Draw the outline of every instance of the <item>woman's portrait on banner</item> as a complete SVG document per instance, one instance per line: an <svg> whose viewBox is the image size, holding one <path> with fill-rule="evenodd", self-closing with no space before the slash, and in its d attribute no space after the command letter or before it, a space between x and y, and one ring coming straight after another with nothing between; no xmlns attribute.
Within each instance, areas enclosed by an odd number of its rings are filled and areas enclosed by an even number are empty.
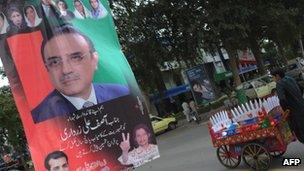
<svg viewBox="0 0 304 171"><path fill-rule="evenodd" d="M0 34L5 34L6 33L9 26L6 16L5 17L4 13L1 12L0 15Z"/></svg>
<svg viewBox="0 0 304 171"><path fill-rule="evenodd" d="M86 8L81 0L74 0L73 2L75 10L74 9L74 14L77 19L85 19L90 18L92 17L90 11Z"/></svg>
<svg viewBox="0 0 304 171"><path fill-rule="evenodd" d="M24 8L24 14L27 25L27 26L32 27L30 28L36 27L41 23L42 19L39 17L35 8L33 5L29 5L25 7Z"/></svg>
<svg viewBox="0 0 304 171"><path fill-rule="evenodd" d="M108 13L106 9L99 0L89 0L89 2L91 6L91 14L93 19L100 19L106 17Z"/></svg>
<svg viewBox="0 0 304 171"><path fill-rule="evenodd" d="M10 27L9 25L8 31L12 33L15 33L24 30L28 28L27 24L22 14L23 14L20 9L14 6L10 7L9 7L7 11L7 17L9 21Z"/></svg>
<svg viewBox="0 0 304 171"><path fill-rule="evenodd" d="M133 130L133 139L135 143L135 147L133 150L129 151L131 149L130 142L130 134L128 133L126 134L122 133L122 142L120 143L120 147L122 151L122 155L117 159L124 165L132 165L136 167L144 163L154 159L158 157L159 155L158 149L157 145L151 143L152 134L151 131L146 124L137 124Z"/></svg>

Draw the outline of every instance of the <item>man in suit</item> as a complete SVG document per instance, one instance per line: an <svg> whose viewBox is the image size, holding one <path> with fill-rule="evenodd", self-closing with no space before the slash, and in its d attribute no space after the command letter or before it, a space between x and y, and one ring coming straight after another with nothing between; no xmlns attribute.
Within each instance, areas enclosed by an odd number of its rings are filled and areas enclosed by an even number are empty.
<svg viewBox="0 0 304 171"><path fill-rule="evenodd" d="M53 17L54 15L54 9L52 9L52 5L51 2L52 4L51 0L41 0L41 5L46 16L47 17Z"/></svg>
<svg viewBox="0 0 304 171"><path fill-rule="evenodd" d="M43 42L41 50L42 56L50 78L55 90L48 95L37 107L32 110L32 116L35 123L41 122L54 117L67 115L78 110L85 108L129 94L129 89L125 86L114 84L92 84L93 76L98 64L98 54L95 49L93 44L89 38L77 30L70 26L62 26L55 29L51 37Z"/></svg>

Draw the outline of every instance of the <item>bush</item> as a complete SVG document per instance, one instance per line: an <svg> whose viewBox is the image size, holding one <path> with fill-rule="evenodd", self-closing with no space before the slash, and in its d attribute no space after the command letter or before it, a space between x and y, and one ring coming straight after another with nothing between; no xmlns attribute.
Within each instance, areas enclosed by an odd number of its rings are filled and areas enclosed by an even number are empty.
<svg viewBox="0 0 304 171"><path fill-rule="evenodd" d="M177 121L178 120L181 120L186 118L186 116L182 113L184 112L179 112L177 113L173 113L168 117L175 117Z"/></svg>
<svg viewBox="0 0 304 171"><path fill-rule="evenodd" d="M213 102L215 103L211 103L211 107L212 109L216 109L222 106L222 104L218 101Z"/></svg>
<svg viewBox="0 0 304 171"><path fill-rule="evenodd" d="M225 95L226 96L223 96L214 101L213 101L210 103L211 107L211 109L216 109L222 106L224 106L224 101L229 98Z"/></svg>
<svg viewBox="0 0 304 171"><path fill-rule="evenodd" d="M208 112L211 110L211 107L209 103L205 105L202 105L198 106L198 113L200 114Z"/></svg>

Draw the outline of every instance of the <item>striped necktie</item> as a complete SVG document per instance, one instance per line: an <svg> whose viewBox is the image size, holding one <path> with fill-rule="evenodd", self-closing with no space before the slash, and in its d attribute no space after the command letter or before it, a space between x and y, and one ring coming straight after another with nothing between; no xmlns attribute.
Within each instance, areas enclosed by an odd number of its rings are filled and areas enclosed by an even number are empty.
<svg viewBox="0 0 304 171"><path fill-rule="evenodd" d="M87 101L83 104L82 109L90 107L94 105L94 103L89 101Z"/></svg>

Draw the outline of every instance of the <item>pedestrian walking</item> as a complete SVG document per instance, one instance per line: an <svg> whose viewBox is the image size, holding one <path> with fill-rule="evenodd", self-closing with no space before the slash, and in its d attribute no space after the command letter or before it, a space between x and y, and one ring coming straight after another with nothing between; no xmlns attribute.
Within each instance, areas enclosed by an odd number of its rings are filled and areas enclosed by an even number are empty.
<svg viewBox="0 0 304 171"><path fill-rule="evenodd" d="M198 115L197 107L195 102L192 98L190 102L189 101L190 113L190 120L192 119L198 124L199 124L200 118Z"/></svg>
<svg viewBox="0 0 304 171"><path fill-rule="evenodd" d="M186 117L187 121L190 122L190 117L189 114L190 116L190 111L189 104L187 102L183 102L182 104L183 112Z"/></svg>
<svg viewBox="0 0 304 171"><path fill-rule="evenodd" d="M196 104L194 101L195 100L191 100L189 103L189 105L191 112L193 112L197 113L197 109Z"/></svg>
<svg viewBox="0 0 304 171"><path fill-rule="evenodd" d="M286 76L285 75L285 71L282 69L278 68L271 71L271 75L273 76L273 80L278 84L276 84L277 94L280 101L280 104L283 109L284 110L289 109L290 111L289 117L288 119L289 125L291 129L295 134L298 140L302 143L304 143L304 99L303 99L301 91L296 81L292 77Z"/></svg>

